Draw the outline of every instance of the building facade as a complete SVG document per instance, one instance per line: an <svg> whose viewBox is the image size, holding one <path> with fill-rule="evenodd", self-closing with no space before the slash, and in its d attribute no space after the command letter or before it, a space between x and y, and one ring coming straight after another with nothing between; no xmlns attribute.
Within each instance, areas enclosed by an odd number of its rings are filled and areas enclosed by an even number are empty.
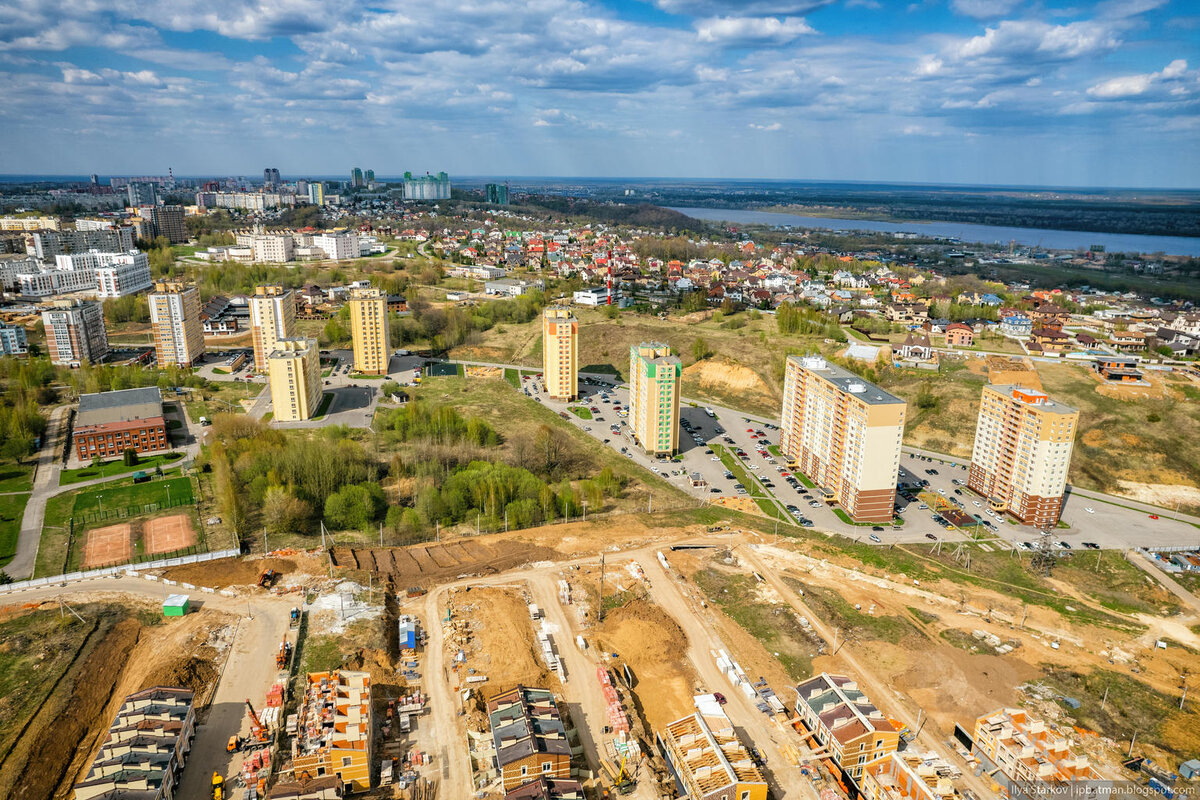
<svg viewBox="0 0 1200 800"><path fill-rule="evenodd" d="M159 366L191 367L203 354L205 347L204 343L199 292L196 288L173 282L155 283L154 291L149 296L151 324Z"/></svg>
<svg viewBox="0 0 1200 800"><path fill-rule="evenodd" d="M249 299L251 330L255 368L259 373L267 371L267 355L276 349L276 341L295 337L295 323L296 311L293 293L279 285L260 285L256 287L254 296Z"/></svg>
<svg viewBox="0 0 1200 800"><path fill-rule="evenodd" d="M90 276L97 295L102 298L119 297L147 290L153 286L147 253L135 250L123 253L112 253L93 250L86 253L64 254L55 257L56 270L74 272Z"/></svg>
<svg viewBox="0 0 1200 800"><path fill-rule="evenodd" d="M899 731L871 702L850 677L822 673L796 686L797 695L796 712L818 746L813 748L828 750L827 758L846 776L858 783L867 769L896 752L899 745Z"/></svg>
<svg viewBox="0 0 1200 800"><path fill-rule="evenodd" d="M77 456L80 460L89 461L94 457L111 458L119 457L128 448L140 453L154 453L168 450L170 445L163 413L161 392L156 386L81 395L72 435Z"/></svg>
<svg viewBox="0 0 1200 800"><path fill-rule="evenodd" d="M353 289L350 295L351 333L353 346L354 368L357 372L373 375L387 375L389 362L389 326L386 295L374 288Z"/></svg>
<svg viewBox="0 0 1200 800"><path fill-rule="evenodd" d="M25 356L29 353L26 329L22 326L14 324L0 324L0 354L14 356Z"/></svg>
<svg viewBox="0 0 1200 800"><path fill-rule="evenodd" d="M360 254L357 236L353 234L324 234L312 236L312 246L319 249L323 252L326 259L341 260L357 258Z"/></svg>
<svg viewBox="0 0 1200 800"><path fill-rule="evenodd" d="M92 798L127 798L141 800L173 800L194 738L195 720L192 691L181 688L157 686L127 696L112 723L84 778L74 786L74 800L88 800Z"/></svg>
<svg viewBox="0 0 1200 800"><path fill-rule="evenodd" d="M694 800L767 800L768 788L765 778L738 737L731 722L714 695L700 695L695 698L697 712L668 724L657 737L657 743L683 797Z"/></svg>
<svg viewBox="0 0 1200 800"><path fill-rule="evenodd" d="M485 187L485 195L487 203L499 205L509 205L509 189L507 184L488 183Z"/></svg>
<svg viewBox="0 0 1200 800"><path fill-rule="evenodd" d="M107 355L109 348L101 304L94 301L58 301L53 307L42 312L42 316L50 359L53 364L77 367L84 363L97 363Z"/></svg>
<svg viewBox="0 0 1200 800"><path fill-rule="evenodd" d="M404 172L404 199L410 201L430 201L451 199L451 189L449 177L446 172L440 172L435 175L415 176L410 172Z"/></svg>
<svg viewBox="0 0 1200 800"><path fill-rule="evenodd" d="M487 707L497 766L501 775L503 790L507 793L538 778L570 779L571 751L565 727L553 695L549 690L518 685L515 689L488 698Z"/></svg>
<svg viewBox="0 0 1200 800"><path fill-rule="evenodd" d="M126 253L135 249L134 232L130 226L122 226L113 228L94 230L37 231L31 234L32 243L30 254L42 260L50 260L61 254L76 253L85 253L93 250L101 252Z"/></svg>
<svg viewBox="0 0 1200 800"><path fill-rule="evenodd" d="M890 522L894 516L894 502L906 409L906 402L818 356L788 357L786 366L781 425L780 448L790 463L825 491L827 499L835 499L856 522Z"/></svg>
<svg viewBox="0 0 1200 800"><path fill-rule="evenodd" d="M1099 781L1103 779L1090 764L1086 756L1072 754L1066 737L1053 726L1031 716L1022 709L1004 708L978 718L973 731L974 754L984 764L987 771L1014 798L1037 798L1056 792L1048 787L1063 787L1075 781Z"/></svg>
<svg viewBox="0 0 1200 800"><path fill-rule="evenodd" d="M545 389L553 400L572 401L578 398L578 321L567 307L554 306L546 308L543 313L543 372Z"/></svg>
<svg viewBox="0 0 1200 800"><path fill-rule="evenodd" d="M678 447L679 419L679 391L682 369L680 358L671 355L669 346L659 343L644 343L630 347L630 425L639 444L651 455L673 455Z"/></svg>
<svg viewBox="0 0 1200 800"><path fill-rule="evenodd" d="M345 793L368 791L370 785L374 734L370 676L367 672L339 670L331 672L307 673L306 688L297 717L297 733L292 742L294 776L336 775L341 781Z"/></svg>
<svg viewBox="0 0 1200 800"><path fill-rule="evenodd" d="M154 207L151 211L151 219L155 235L165 237L173 244L184 243L190 239L184 221L185 214L183 207L179 205L164 205Z"/></svg>
<svg viewBox="0 0 1200 800"><path fill-rule="evenodd" d="M1024 524L1044 529L1054 527L1060 518L1079 411L1052 400L1042 391L1015 385L987 385L983 389L967 486L986 498L994 511L1010 513Z"/></svg>
<svg viewBox="0 0 1200 800"><path fill-rule="evenodd" d="M309 420L316 414L322 395L318 345L315 339L297 338L280 338L275 340L273 349L267 356L268 373L275 421L285 422Z"/></svg>

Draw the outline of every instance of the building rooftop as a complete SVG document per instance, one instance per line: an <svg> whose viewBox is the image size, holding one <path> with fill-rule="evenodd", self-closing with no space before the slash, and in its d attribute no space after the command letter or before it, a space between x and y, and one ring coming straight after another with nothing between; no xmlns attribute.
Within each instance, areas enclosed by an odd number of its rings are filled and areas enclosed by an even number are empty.
<svg viewBox="0 0 1200 800"><path fill-rule="evenodd" d="M547 753L571 756L565 728L552 694L549 690L518 686L512 690L488 699L488 708L493 740L497 755L497 763L501 766L537 753Z"/></svg>
<svg viewBox="0 0 1200 800"><path fill-rule="evenodd" d="M662 737L675 752L672 762L687 790L698 792L697 796L706 797L724 788L733 788L741 784L765 783L763 776L736 734L730 721L713 695L700 695L695 698L697 712L667 725Z"/></svg>
<svg viewBox="0 0 1200 800"><path fill-rule="evenodd" d="M835 738L844 743L870 731L895 732L896 728L870 701L850 677L822 673L796 686L798 701L809 706Z"/></svg>
<svg viewBox="0 0 1200 800"><path fill-rule="evenodd" d="M850 394L868 405L906 404L904 400L895 396L849 371L839 366L830 363L821 356L788 356L789 362L793 362L807 371L831 384L841 391Z"/></svg>
<svg viewBox="0 0 1200 800"><path fill-rule="evenodd" d="M1024 406L1035 407L1045 412L1066 415L1074 415L1078 413L1077 409L1068 406L1052 399L1039 389L1016 385L1006 384L1008 385L985 385L985 391L990 391L1016 401Z"/></svg>
<svg viewBox="0 0 1200 800"><path fill-rule="evenodd" d="M145 387L81 395L75 423L76 428L98 425L156 418L163 416L161 391L156 387Z"/></svg>

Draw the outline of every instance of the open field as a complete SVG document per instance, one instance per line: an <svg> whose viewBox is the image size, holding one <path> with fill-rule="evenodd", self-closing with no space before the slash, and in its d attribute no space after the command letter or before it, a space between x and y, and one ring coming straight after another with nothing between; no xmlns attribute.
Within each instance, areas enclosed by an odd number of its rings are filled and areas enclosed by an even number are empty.
<svg viewBox="0 0 1200 800"><path fill-rule="evenodd" d="M189 418L195 423L203 415L211 420L218 413L246 413L246 404L252 404L254 400L265 388L265 384L253 382L221 381L210 383L208 387L189 391L184 402Z"/></svg>
<svg viewBox="0 0 1200 800"><path fill-rule="evenodd" d="M34 466L32 463L26 464L19 464L9 461L0 462L0 493L32 491Z"/></svg>
<svg viewBox="0 0 1200 800"><path fill-rule="evenodd" d="M230 620L219 612L201 611L162 625L161 612L148 602L120 598L120 602L86 603L74 606L84 622L71 615L61 617L57 603L0 609L0 754L0 796L37 799L70 796L70 786L81 777L124 696L157 685L183 686L196 692L196 705L202 709L212 696L223 652L231 635Z"/></svg>
<svg viewBox="0 0 1200 800"><path fill-rule="evenodd" d="M59 485L68 485L84 481L140 470L144 471L151 475L158 466L166 467L182 458L182 453L173 452L163 454L149 455L139 455L137 466L126 466L121 459L106 462L99 467L88 466L83 468L60 471Z"/></svg>

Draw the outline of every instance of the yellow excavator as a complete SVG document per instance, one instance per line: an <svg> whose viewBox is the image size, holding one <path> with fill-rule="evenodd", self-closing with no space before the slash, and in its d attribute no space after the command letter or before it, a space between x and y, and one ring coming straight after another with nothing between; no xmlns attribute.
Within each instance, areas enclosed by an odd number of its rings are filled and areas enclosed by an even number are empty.
<svg viewBox="0 0 1200 800"><path fill-rule="evenodd" d="M224 785L224 777L214 770L211 781L212 800L225 800Z"/></svg>

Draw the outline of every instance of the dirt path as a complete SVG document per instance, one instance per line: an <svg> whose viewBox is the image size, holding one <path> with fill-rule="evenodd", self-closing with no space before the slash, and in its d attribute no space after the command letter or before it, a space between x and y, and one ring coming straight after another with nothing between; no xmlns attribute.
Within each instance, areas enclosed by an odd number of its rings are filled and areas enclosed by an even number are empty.
<svg viewBox="0 0 1200 800"><path fill-rule="evenodd" d="M456 712L460 704L450 689L451 674L447 671L444 651L445 637L442 625L441 599L448 593L448 586L427 594L422 617L426 620L427 642L424 652L425 662L423 688L430 694L431 726L436 732L441 746L435 756L441 768L440 796L448 798L466 798L474 795L465 731Z"/></svg>
<svg viewBox="0 0 1200 800"><path fill-rule="evenodd" d="M1139 567L1164 587L1175 595L1189 608L1200 613L1200 600L1166 573L1156 567L1140 553L1135 550L1130 550L1128 560L1133 564Z"/></svg>

